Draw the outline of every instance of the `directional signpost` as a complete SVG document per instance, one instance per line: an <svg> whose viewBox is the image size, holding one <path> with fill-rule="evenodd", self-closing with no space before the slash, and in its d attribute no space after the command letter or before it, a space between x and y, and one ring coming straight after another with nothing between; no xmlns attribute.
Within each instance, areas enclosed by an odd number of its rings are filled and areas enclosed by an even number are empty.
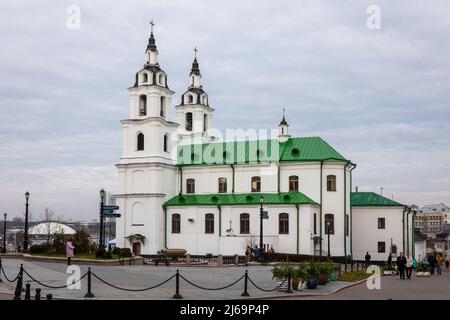
<svg viewBox="0 0 450 320"><path fill-rule="evenodd" d="M107 218L116 218L121 217L121 214L119 213L104 213L103 216Z"/></svg>
<svg viewBox="0 0 450 320"><path fill-rule="evenodd" d="M268 213L268 211L262 211L261 216L262 219L268 219L269 218Z"/></svg>

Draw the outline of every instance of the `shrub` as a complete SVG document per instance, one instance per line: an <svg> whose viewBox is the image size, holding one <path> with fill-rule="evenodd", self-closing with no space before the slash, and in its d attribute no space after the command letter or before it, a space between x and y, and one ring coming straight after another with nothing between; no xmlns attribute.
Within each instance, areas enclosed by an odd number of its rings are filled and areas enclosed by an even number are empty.
<svg viewBox="0 0 450 320"><path fill-rule="evenodd" d="M38 245L32 245L29 249L29 251L31 254L46 253L49 251L50 247L50 245L48 244L42 244Z"/></svg>
<svg viewBox="0 0 450 320"><path fill-rule="evenodd" d="M300 254L290 254L282 253L268 252L264 252L263 256L266 261L271 262L279 262L288 261L297 263L310 261L312 259L315 261L321 261L325 262L330 261L330 258L326 256L316 256Z"/></svg>
<svg viewBox="0 0 450 320"><path fill-rule="evenodd" d="M102 246L98 247L98 248L95 253L96 258L103 258L105 256L106 252L105 248Z"/></svg>
<svg viewBox="0 0 450 320"><path fill-rule="evenodd" d="M121 253L121 248L117 247L114 247L113 251L112 249L112 254L116 255L120 255Z"/></svg>
<svg viewBox="0 0 450 320"><path fill-rule="evenodd" d="M120 255L121 257L125 257L127 258L132 257L132 254L131 249L127 248L122 248L124 249L121 249Z"/></svg>
<svg viewBox="0 0 450 320"><path fill-rule="evenodd" d="M61 254L65 254L66 250L66 243L68 239L68 237L63 233L55 233L53 239L52 243L51 245L54 251L55 252Z"/></svg>
<svg viewBox="0 0 450 320"><path fill-rule="evenodd" d="M427 272L431 271L429 269L429 265L422 262L420 262L417 266L417 272Z"/></svg>
<svg viewBox="0 0 450 320"><path fill-rule="evenodd" d="M85 231L81 229L74 234L72 238L73 240L73 244L75 248L76 253L89 253L91 244L90 238L89 234Z"/></svg>

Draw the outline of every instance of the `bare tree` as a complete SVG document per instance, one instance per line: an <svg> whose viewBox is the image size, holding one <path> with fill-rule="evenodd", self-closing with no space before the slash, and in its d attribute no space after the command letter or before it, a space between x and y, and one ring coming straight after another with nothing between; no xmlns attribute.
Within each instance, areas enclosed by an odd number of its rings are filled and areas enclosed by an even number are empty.
<svg viewBox="0 0 450 320"><path fill-rule="evenodd" d="M44 224L45 228L44 230L46 237L47 244L49 244L52 239L54 234L61 231L58 229L59 225L54 223L60 223L62 219L62 216L56 216L56 219L54 211L49 208L45 208L43 216L41 218L43 224Z"/></svg>

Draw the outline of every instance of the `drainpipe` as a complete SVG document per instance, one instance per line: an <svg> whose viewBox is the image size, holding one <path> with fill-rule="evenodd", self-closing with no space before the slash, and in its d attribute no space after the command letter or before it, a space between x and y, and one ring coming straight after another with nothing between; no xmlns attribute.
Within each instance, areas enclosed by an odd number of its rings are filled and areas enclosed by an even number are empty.
<svg viewBox="0 0 450 320"><path fill-rule="evenodd" d="M181 195L183 191L183 173L182 168L183 167L179 166L180 178L180 182L179 195Z"/></svg>
<svg viewBox="0 0 450 320"><path fill-rule="evenodd" d="M164 218L164 248L167 249L167 208L164 204L163 206Z"/></svg>
<svg viewBox="0 0 450 320"><path fill-rule="evenodd" d="M348 228L349 228L348 232L350 236L350 255L352 260L353 260L352 241L352 206L351 201L352 183L352 172L356 167L357 165L353 163L352 162L352 166L350 169L350 192L349 190L350 196L350 213L349 224Z"/></svg>
<svg viewBox="0 0 450 320"><path fill-rule="evenodd" d="M222 217L221 206L219 205L216 207L218 208L219 216L219 237L223 236L222 235Z"/></svg>
<svg viewBox="0 0 450 320"><path fill-rule="evenodd" d="M320 215L319 219L320 227L319 233L320 231L320 244L319 249L320 247L320 256L322 256L322 202L323 184L323 159L320 163Z"/></svg>
<svg viewBox="0 0 450 320"><path fill-rule="evenodd" d="M412 231L412 256L415 260L415 219L417 211L415 210L414 209L412 216L412 226L413 230Z"/></svg>
<svg viewBox="0 0 450 320"><path fill-rule="evenodd" d="M235 168L233 164L230 165L230 166L232 170L232 193L236 192L235 191Z"/></svg>
<svg viewBox="0 0 450 320"><path fill-rule="evenodd" d="M277 168L277 181L278 185L277 188L277 192L280 193L280 163L278 163Z"/></svg>
<svg viewBox="0 0 450 320"><path fill-rule="evenodd" d="M406 228L407 234L406 238L407 244L407 253L410 253L410 248L409 244L410 246L409 235L409 216L411 212L411 210L408 206L408 211L406 215Z"/></svg>
<svg viewBox="0 0 450 320"><path fill-rule="evenodd" d="M299 235L300 231L299 229L300 225L299 218L299 204L296 204L296 208L297 220L296 218L297 224L296 233L297 237L296 246L296 253L299 254Z"/></svg>
<svg viewBox="0 0 450 320"><path fill-rule="evenodd" d="M403 245L402 252L406 253L405 252L405 213L407 212L408 208L409 207L405 206L403 211L402 228L402 235L403 241L402 239Z"/></svg>
<svg viewBox="0 0 450 320"><path fill-rule="evenodd" d="M349 161L345 164L344 169L344 189L343 187L344 193L344 237L344 257L348 256L347 255L347 231L346 227L347 215L347 186L346 179L347 167L350 163L350 161Z"/></svg>

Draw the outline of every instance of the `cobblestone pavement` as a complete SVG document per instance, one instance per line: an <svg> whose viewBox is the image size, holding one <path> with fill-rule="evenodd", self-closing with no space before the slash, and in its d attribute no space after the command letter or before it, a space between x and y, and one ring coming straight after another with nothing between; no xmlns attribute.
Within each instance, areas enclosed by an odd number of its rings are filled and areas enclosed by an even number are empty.
<svg viewBox="0 0 450 320"><path fill-rule="evenodd" d="M444 270L440 277L436 272L433 276L427 277L417 277L413 274L411 280L400 280L398 276L385 276L381 277L381 290L375 289L369 290L364 282L358 285L348 287L336 293L327 296L315 297L300 297L285 298L289 299L328 300L385 300L389 299L398 300L423 300L450 299L450 270Z"/></svg>
<svg viewBox="0 0 450 320"><path fill-rule="evenodd" d="M222 287L231 283L239 278L248 270L249 276L257 285L265 289L277 287L276 281L272 279L271 266L259 266L239 267L234 266L218 267L209 266L179 267L180 273L189 280L199 285L210 288ZM117 286L136 289L149 287L162 282L175 274L177 266L170 266L137 265L133 266L95 266L91 267L92 272L108 282ZM9 279L13 278L17 275L21 262L26 270L33 277L47 285L55 286L64 285L69 275L65 273L67 265L60 263L27 261L12 259L5 259L1 261ZM175 293L175 278L158 288L142 292L135 292L123 291L109 287L93 277L92 282L92 289L96 299L171 299ZM210 291L198 289L180 279L180 293L186 299L222 299L227 300L240 299L244 288L244 281L224 290ZM25 274L24 279L24 285L29 282L32 288L32 296L36 287L42 288L42 297L51 292L55 299L59 298L68 299L83 299L87 289L87 278L81 280L81 290L57 289L48 289L43 286L32 281ZM304 289L294 293L298 295L324 295L329 294L351 284L347 282L334 281L325 286L320 286L315 290ZM278 291L272 292L265 292L258 290L249 283L248 290L251 298L263 298L286 295L286 293ZM8 283L2 275L3 281L0 285L0 293L14 293L15 284ZM82 276L87 270L87 266L80 266Z"/></svg>

